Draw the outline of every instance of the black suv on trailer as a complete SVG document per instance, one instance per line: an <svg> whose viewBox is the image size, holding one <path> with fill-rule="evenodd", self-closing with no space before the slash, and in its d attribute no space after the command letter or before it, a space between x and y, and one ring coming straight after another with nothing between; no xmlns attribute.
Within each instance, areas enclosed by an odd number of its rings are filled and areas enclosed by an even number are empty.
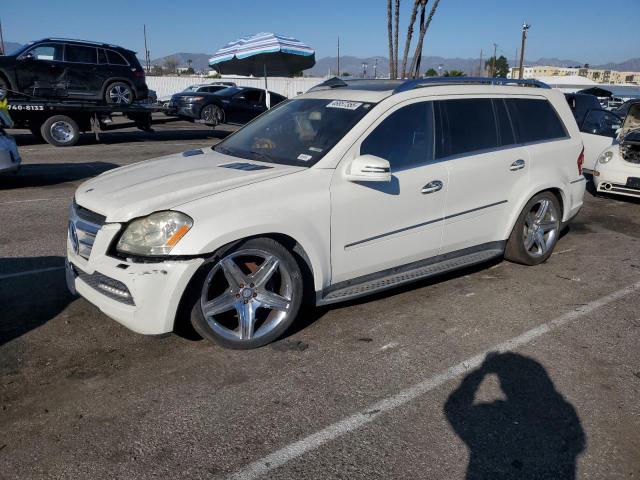
<svg viewBox="0 0 640 480"><path fill-rule="evenodd" d="M7 88L13 92L9 96L16 96L16 92L41 97L67 98L77 100L103 101L114 104L129 104L137 100L144 100L148 94L148 88L145 82L145 73L133 51L113 45L87 41L49 38L30 43L10 55L0 56L0 89Z"/></svg>

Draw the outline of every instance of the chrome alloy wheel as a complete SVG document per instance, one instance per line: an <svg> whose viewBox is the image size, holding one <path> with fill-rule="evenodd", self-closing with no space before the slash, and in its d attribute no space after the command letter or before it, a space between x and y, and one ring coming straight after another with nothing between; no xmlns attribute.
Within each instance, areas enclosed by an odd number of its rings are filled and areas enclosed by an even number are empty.
<svg viewBox="0 0 640 480"><path fill-rule="evenodd" d="M212 124L217 125L222 123L222 111L217 106L213 105L208 105L203 108L201 115L201 119L205 121L208 124Z"/></svg>
<svg viewBox="0 0 640 480"><path fill-rule="evenodd" d="M528 254L534 257L539 257L545 255L554 245L557 239L559 230L559 221L555 207L552 201L548 199L542 198L532 206L525 218L524 225L524 247Z"/></svg>
<svg viewBox="0 0 640 480"><path fill-rule="evenodd" d="M116 84L109 88L108 95L111 103L120 104L130 104L132 101L132 92L130 88L125 85L121 84Z"/></svg>
<svg viewBox="0 0 640 480"><path fill-rule="evenodd" d="M211 270L205 279L201 295L200 306L203 316L209 326L215 333L232 340L252 340L265 336L285 321L290 313L293 295L293 282L291 274L278 256L260 249L241 249L219 260Z"/></svg>
<svg viewBox="0 0 640 480"><path fill-rule="evenodd" d="M60 143L67 143L73 140L75 134L72 126L67 122L61 120L53 123L50 128L51 137L56 141Z"/></svg>

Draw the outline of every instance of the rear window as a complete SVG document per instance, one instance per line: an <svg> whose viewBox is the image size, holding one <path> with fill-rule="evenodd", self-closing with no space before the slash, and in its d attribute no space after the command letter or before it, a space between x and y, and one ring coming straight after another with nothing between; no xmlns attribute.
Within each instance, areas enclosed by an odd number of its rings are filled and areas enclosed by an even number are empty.
<svg viewBox="0 0 640 480"><path fill-rule="evenodd" d="M507 99L506 102L518 139L519 143L527 143L559 139L567 137L567 133L563 124L553 107L547 100L541 99Z"/></svg>
<svg viewBox="0 0 640 480"><path fill-rule="evenodd" d="M109 64L116 65L128 65L128 63L122 55L117 52L110 50L106 50L107 55L109 63Z"/></svg>
<svg viewBox="0 0 640 480"><path fill-rule="evenodd" d="M457 99L436 102L440 111L441 129L440 141L437 147L437 157L439 158L451 155L458 155L470 152L494 148L498 148L498 131L491 99Z"/></svg>

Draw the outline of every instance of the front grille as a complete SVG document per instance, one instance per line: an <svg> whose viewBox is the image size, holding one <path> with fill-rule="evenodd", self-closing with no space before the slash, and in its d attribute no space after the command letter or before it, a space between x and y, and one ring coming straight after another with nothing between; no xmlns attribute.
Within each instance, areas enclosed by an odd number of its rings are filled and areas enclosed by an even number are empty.
<svg viewBox="0 0 640 480"><path fill-rule="evenodd" d="M77 254L86 259L89 259L96 235L105 223L106 217L85 208L77 204L74 199L71 209L68 235L72 245Z"/></svg>
<svg viewBox="0 0 640 480"><path fill-rule="evenodd" d="M94 289L106 296L112 299L128 305L135 305L132 295L125 284L98 272L95 272L90 275L77 268L78 276L81 280Z"/></svg>

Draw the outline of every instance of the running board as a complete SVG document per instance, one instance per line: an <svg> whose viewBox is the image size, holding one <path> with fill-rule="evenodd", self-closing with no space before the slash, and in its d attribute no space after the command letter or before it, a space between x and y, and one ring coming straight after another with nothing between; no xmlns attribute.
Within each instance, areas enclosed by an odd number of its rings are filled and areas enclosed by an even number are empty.
<svg viewBox="0 0 640 480"><path fill-rule="evenodd" d="M325 305L350 300L441 274L462 268L485 262L503 255L505 242L494 242L484 245L435 257L392 269L343 282L330 287L323 292L323 296L316 304Z"/></svg>

